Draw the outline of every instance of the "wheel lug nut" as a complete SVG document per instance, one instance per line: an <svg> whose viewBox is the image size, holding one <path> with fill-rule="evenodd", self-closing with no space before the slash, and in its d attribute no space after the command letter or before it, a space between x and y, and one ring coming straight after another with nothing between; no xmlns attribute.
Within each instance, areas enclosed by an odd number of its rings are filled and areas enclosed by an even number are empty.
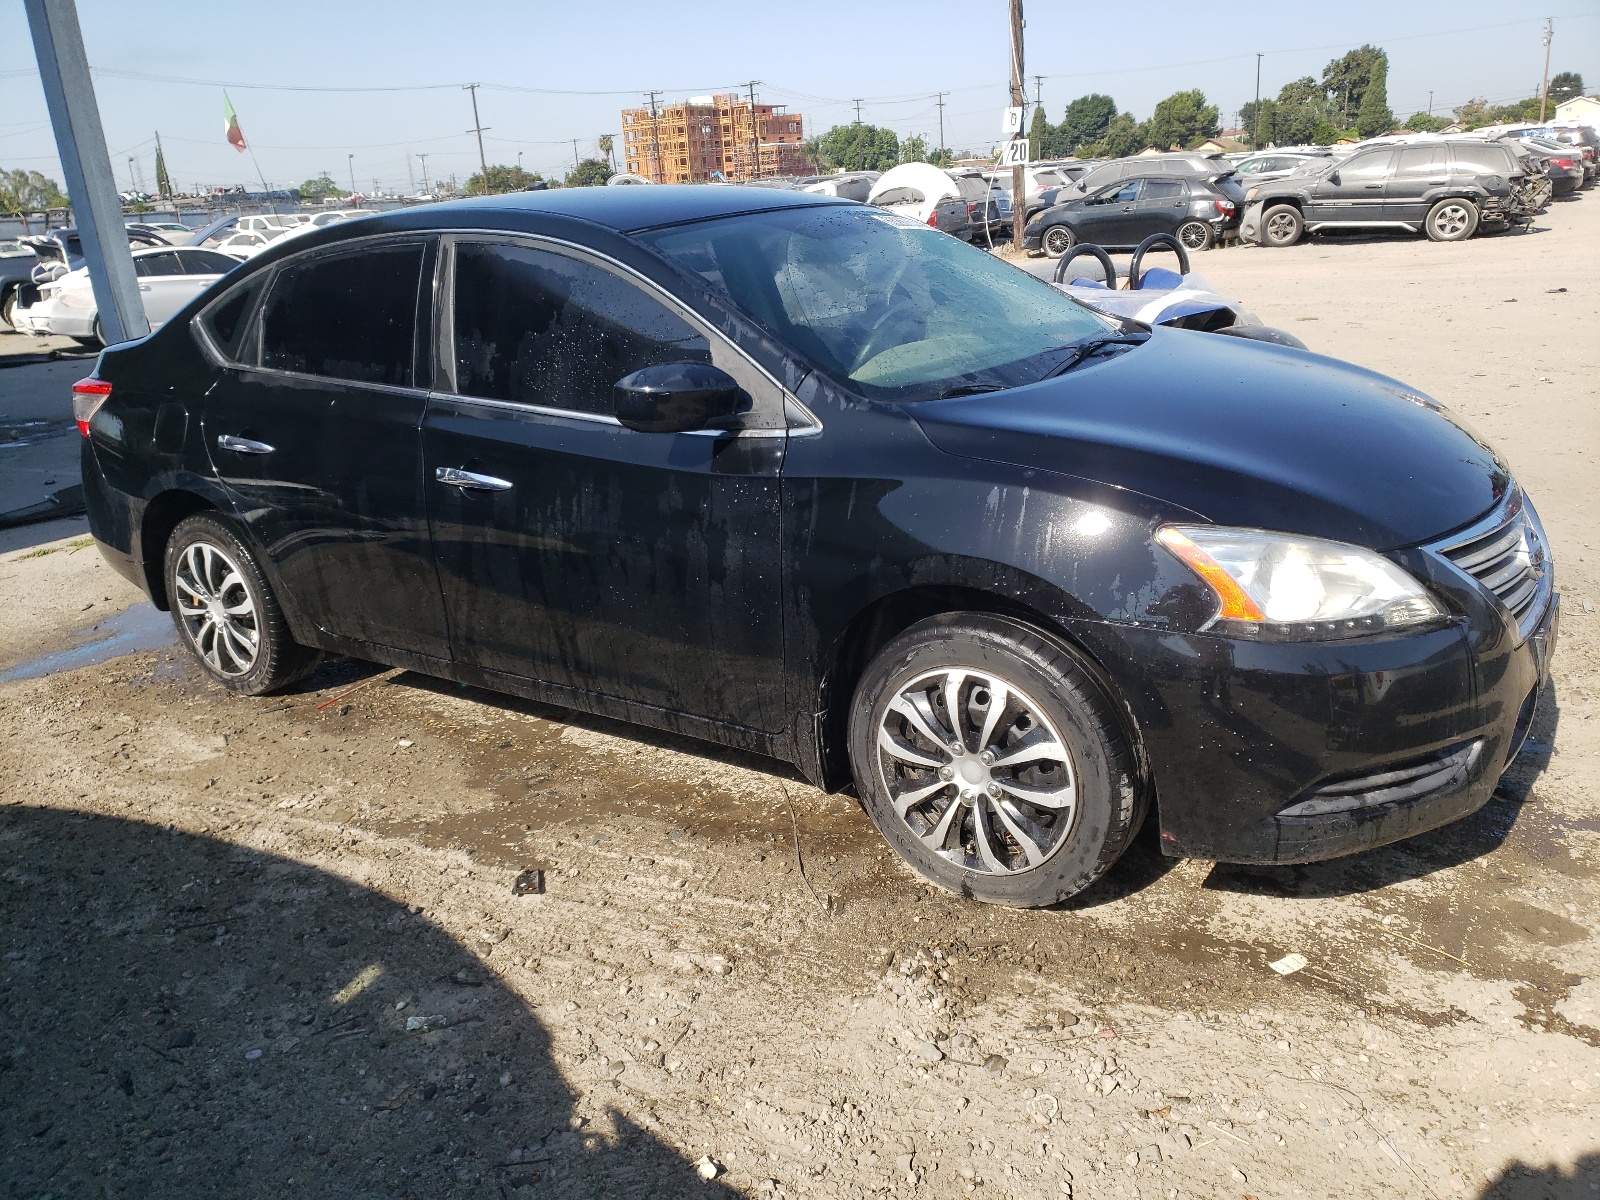
<svg viewBox="0 0 1600 1200"><path fill-rule="evenodd" d="M946 766L940 769L939 774L940 779L947 781L953 778L954 772L951 767Z"/></svg>
<svg viewBox="0 0 1600 1200"><path fill-rule="evenodd" d="M980 761L986 766L992 766L997 758L992 751L984 750L980 756Z"/></svg>
<svg viewBox="0 0 1600 1200"><path fill-rule="evenodd" d="M965 748L960 742L952 742L950 746L950 752L955 755L962 755L966 753Z"/></svg>
<svg viewBox="0 0 1600 1200"><path fill-rule="evenodd" d="M1002 790L998 783L990 782L986 788L988 795L994 798L999 798Z"/></svg>

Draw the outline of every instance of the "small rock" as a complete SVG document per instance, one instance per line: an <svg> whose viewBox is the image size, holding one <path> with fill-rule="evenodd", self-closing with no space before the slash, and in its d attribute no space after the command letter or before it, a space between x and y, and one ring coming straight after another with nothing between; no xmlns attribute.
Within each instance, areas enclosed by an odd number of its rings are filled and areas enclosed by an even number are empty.
<svg viewBox="0 0 1600 1200"><path fill-rule="evenodd" d="M188 1048L194 1044L194 1034L192 1030L182 1029L174 1032L169 1038L167 1045L168 1050L175 1049Z"/></svg>
<svg viewBox="0 0 1600 1200"><path fill-rule="evenodd" d="M1235 1166L1231 1170L1231 1178L1238 1183L1245 1183L1248 1181L1245 1173Z"/></svg>
<svg viewBox="0 0 1600 1200"><path fill-rule="evenodd" d="M702 1180L709 1181L716 1179L723 1171L722 1166L708 1155L701 1157L695 1164L696 1173Z"/></svg>
<svg viewBox="0 0 1600 1200"><path fill-rule="evenodd" d="M897 1170L904 1174L911 1174L914 1168L915 1156L913 1153L906 1153L897 1156L895 1161Z"/></svg>
<svg viewBox="0 0 1600 1200"><path fill-rule="evenodd" d="M263 1051L259 1048L253 1048L245 1052L245 1058L250 1061L254 1061L262 1057Z"/></svg>
<svg viewBox="0 0 1600 1200"><path fill-rule="evenodd" d="M1139 1162L1144 1163L1160 1163L1163 1159L1162 1152L1158 1144L1152 1144L1139 1151Z"/></svg>
<svg viewBox="0 0 1600 1200"><path fill-rule="evenodd" d="M991 1075L998 1075L1007 1068L1007 1059L997 1054L990 1054L984 1061L984 1069Z"/></svg>
<svg viewBox="0 0 1600 1200"><path fill-rule="evenodd" d="M499 1078L500 1086L507 1087L511 1085L513 1078L510 1072L504 1072Z"/></svg>
<svg viewBox="0 0 1600 1200"><path fill-rule="evenodd" d="M405 1026L407 1031L426 1031L445 1028L449 1022L445 1015L416 1015L407 1018Z"/></svg>
<svg viewBox="0 0 1600 1200"><path fill-rule="evenodd" d="M480 940L490 945L496 945L506 941L510 932L502 927L480 929L477 935Z"/></svg>
<svg viewBox="0 0 1600 1200"><path fill-rule="evenodd" d="M566 1012L573 1012L577 1010L578 1006L576 1002L568 999L564 1006Z"/></svg>
<svg viewBox="0 0 1600 1200"><path fill-rule="evenodd" d="M962 1179L970 1182L975 1179L976 1173L974 1169L970 1166L964 1166L959 1169L958 1173Z"/></svg>
<svg viewBox="0 0 1600 1200"><path fill-rule="evenodd" d="M1125 1165L1131 1168L1139 1165L1140 1159L1140 1153L1136 1150L1126 1155L1124 1161Z"/></svg>
<svg viewBox="0 0 1600 1200"><path fill-rule="evenodd" d="M406 738L401 738L396 741L397 747L404 749L412 747L414 744L413 740Z"/></svg>
<svg viewBox="0 0 1600 1200"><path fill-rule="evenodd" d="M1046 1063L1042 1061L1036 1061L1031 1064L1030 1070L1035 1075L1040 1075L1044 1074L1047 1068Z"/></svg>
<svg viewBox="0 0 1600 1200"><path fill-rule="evenodd" d="M1281 975L1286 976L1297 972L1308 965L1308 960L1302 955L1298 953L1292 953L1268 964L1273 971Z"/></svg>
<svg viewBox="0 0 1600 1200"><path fill-rule="evenodd" d="M926 1060L934 1062L941 1061L945 1056L944 1052L933 1042L922 1040L915 1041L915 1047L920 1055Z"/></svg>
<svg viewBox="0 0 1600 1200"><path fill-rule="evenodd" d="M544 894L544 874L542 869L536 868L530 868L518 874L513 883L513 894L518 895L531 895Z"/></svg>
<svg viewBox="0 0 1600 1200"><path fill-rule="evenodd" d="M478 987L484 983L484 976L479 972L467 967L458 969L449 976L451 982L459 986Z"/></svg>

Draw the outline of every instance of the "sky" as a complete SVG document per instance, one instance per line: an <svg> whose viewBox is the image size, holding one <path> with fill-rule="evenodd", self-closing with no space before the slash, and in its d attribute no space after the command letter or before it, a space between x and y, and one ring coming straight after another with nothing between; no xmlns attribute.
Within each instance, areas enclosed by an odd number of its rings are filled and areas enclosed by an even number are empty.
<svg viewBox="0 0 1600 1200"><path fill-rule="evenodd" d="M756 98L805 115L807 136L853 120L858 97L862 120L937 143L941 92L947 146L986 150L998 139L1010 72L1007 0L823 1L761 5L758 0L584 0L458 0L450 6L413 0L292 0L174 9L109 0L79 0L79 12L114 169L125 189L138 171L152 191L157 130L176 185L249 183L291 186L325 171L344 186L413 190L428 178L465 177L479 168L470 94L461 86L475 81L487 160L558 175L595 151L599 134L620 132L620 108L642 104L648 88L672 99L756 84ZM1255 93L1258 51L1263 97L1366 41L1387 50L1389 105L1400 118L1429 106L1439 114L1476 96L1498 103L1536 94L1543 66L1543 16L1556 17L1550 73L1575 69L1600 92L1600 2L1549 0L1549 13L1501 0L1346 0L1338 5L1277 6L1269 19L1252 21L1190 1L1092 4L1027 0L1025 60L1029 99L1037 87L1050 120L1059 120L1068 100L1088 92L1105 92L1141 120L1172 91L1198 87L1221 109L1224 126ZM60 172L21 0L0 0L0 167ZM235 151L223 140L222 87L226 87L256 158Z"/></svg>

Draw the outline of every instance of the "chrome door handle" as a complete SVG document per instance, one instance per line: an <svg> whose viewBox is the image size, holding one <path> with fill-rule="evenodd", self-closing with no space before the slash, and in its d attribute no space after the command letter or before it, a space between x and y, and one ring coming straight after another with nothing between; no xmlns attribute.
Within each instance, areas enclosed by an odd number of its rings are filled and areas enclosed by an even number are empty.
<svg viewBox="0 0 1600 1200"><path fill-rule="evenodd" d="M451 467L437 467L434 475L438 481L447 485L471 490L502 491L511 490L513 486L511 482L500 478Z"/></svg>
<svg viewBox="0 0 1600 1200"><path fill-rule="evenodd" d="M143 292L147 292L151 290L150 285L140 285L139 289Z"/></svg>
<svg viewBox="0 0 1600 1200"><path fill-rule="evenodd" d="M266 455L274 452L275 447L262 442L230 435L218 435L217 444L220 449L248 455Z"/></svg>

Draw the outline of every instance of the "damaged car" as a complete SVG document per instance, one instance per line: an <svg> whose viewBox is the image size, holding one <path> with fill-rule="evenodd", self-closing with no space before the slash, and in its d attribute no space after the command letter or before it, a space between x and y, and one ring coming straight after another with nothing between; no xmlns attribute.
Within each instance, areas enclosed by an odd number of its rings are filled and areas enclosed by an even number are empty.
<svg viewBox="0 0 1600 1200"><path fill-rule="evenodd" d="M1046 282L917 222L866 205L794 191L658 186L551 190L406 209L277 241L141 341L110 347L73 393L89 522L106 560L171 613L183 645L220 689L254 696L290 686L326 655L348 655L670 731L789 762L820 789L852 789L886 841L924 879L972 899L1019 906L1051 905L1088 887L1117 861L1149 815L1167 854L1246 863L1306 863L1434 830L1483 806L1527 734L1546 682L1559 618L1551 555L1531 500L1501 459L1441 404L1397 380L1297 349L1101 315Z"/></svg>

